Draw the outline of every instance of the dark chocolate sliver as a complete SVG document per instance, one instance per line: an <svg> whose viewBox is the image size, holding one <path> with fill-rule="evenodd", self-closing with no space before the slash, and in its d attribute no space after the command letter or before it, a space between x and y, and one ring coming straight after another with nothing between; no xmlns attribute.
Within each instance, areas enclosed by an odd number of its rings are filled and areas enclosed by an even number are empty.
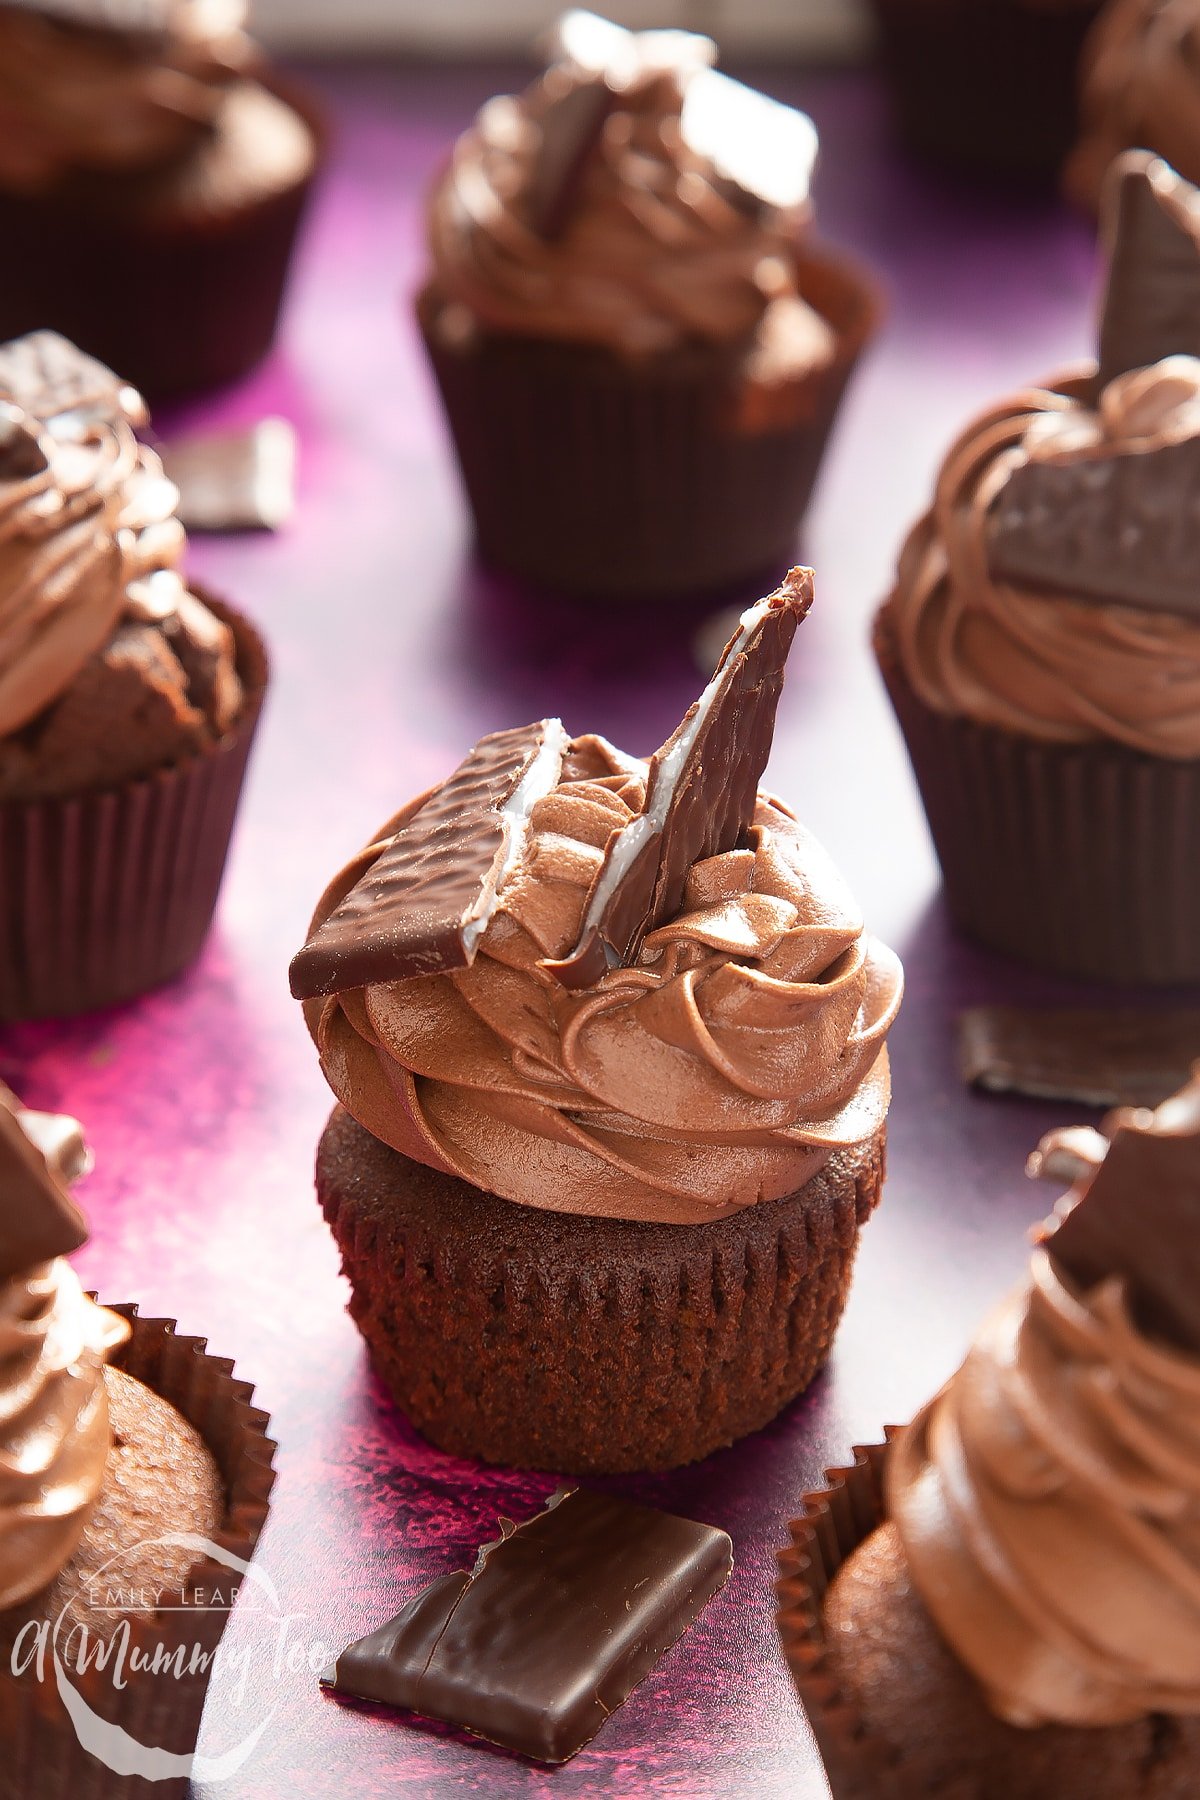
<svg viewBox="0 0 1200 1800"><path fill-rule="evenodd" d="M548 773L556 780L565 741L559 721L542 722L486 736L389 842L341 902L291 961L290 978L293 997L307 999L377 982L389 982L466 966L473 960L468 927L494 881L505 846L503 811L542 752L560 745L557 763Z"/></svg>
<svg viewBox="0 0 1200 1800"><path fill-rule="evenodd" d="M794 568L779 589L745 614L741 628L725 647L712 683L650 763L644 812L610 839L589 896L579 943L568 958L543 964L568 988L590 987L611 967L628 963L649 930L677 912L692 864L739 846L753 823L759 782L768 760L787 655L797 626L812 605L813 571Z"/></svg>
<svg viewBox="0 0 1200 1800"><path fill-rule="evenodd" d="M340 1694L407 1709L448 1723L543 1763L562 1764L584 1746L723 1586L732 1568L732 1545L723 1531L600 1494L574 1490L554 1498L543 1512L481 1549L474 1570L445 1576L406 1605L391 1622L347 1649L323 1684Z"/></svg>
<svg viewBox="0 0 1200 1800"><path fill-rule="evenodd" d="M52 1160L23 1128L12 1096L5 1090L0 1091L0 1280L27 1272L42 1263L72 1252L88 1240L87 1225Z"/></svg>
<svg viewBox="0 0 1200 1800"><path fill-rule="evenodd" d="M583 173L598 143L614 103L614 95L606 80L599 77L574 84L551 102L540 120L542 138L524 205L525 216L532 230L548 242L559 236L567 225Z"/></svg>
<svg viewBox="0 0 1200 1800"><path fill-rule="evenodd" d="M1000 581L1069 594L1078 599L1200 618L1200 439L1192 438L1152 450L1110 455L1085 453L1062 460L1029 460L1014 469L990 511L987 530L988 572Z"/></svg>
<svg viewBox="0 0 1200 1800"><path fill-rule="evenodd" d="M1134 1009L1046 1009L991 1006L968 1009L959 1019L959 1062L964 1081L994 1093L1018 1093L1040 1098L1076 1101L1097 1107L1155 1106L1179 1089L1200 1053L1200 1010L1142 1011Z"/></svg>
<svg viewBox="0 0 1200 1800"><path fill-rule="evenodd" d="M1173 354L1200 356L1200 217L1195 209L1197 191L1162 160L1146 151L1136 150L1122 154L1111 170L1105 195L1106 235L1109 248L1109 270L1100 319L1098 389L1123 373L1149 366Z"/></svg>
<svg viewBox="0 0 1200 1800"><path fill-rule="evenodd" d="M1083 1195L1044 1241L1053 1262L1086 1291L1113 1277L1124 1279L1130 1309L1139 1329L1192 1354L1200 1354L1200 1114L1193 1103L1170 1130L1153 1118L1143 1125L1137 1113L1117 1122L1107 1154Z"/></svg>
<svg viewBox="0 0 1200 1800"><path fill-rule="evenodd" d="M0 346L0 399L8 400L35 419L45 422L69 412L79 412L113 422L132 413L127 401L134 391L104 364L77 349L69 340L54 332L42 329Z"/></svg>

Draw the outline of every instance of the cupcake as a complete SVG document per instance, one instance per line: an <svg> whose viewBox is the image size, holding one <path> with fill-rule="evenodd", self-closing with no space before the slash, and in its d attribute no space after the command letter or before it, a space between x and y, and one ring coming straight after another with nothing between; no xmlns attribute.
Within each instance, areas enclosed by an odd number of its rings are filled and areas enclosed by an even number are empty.
<svg viewBox="0 0 1200 1800"><path fill-rule="evenodd" d="M1076 133L1079 61L1086 34L1101 8L1101 0L872 0L884 73L897 130L910 151L948 170L1020 182L1047 182L1057 173Z"/></svg>
<svg viewBox="0 0 1200 1800"><path fill-rule="evenodd" d="M958 927L984 944L1056 973L1108 981L1168 983L1200 979L1200 557L1193 499L1200 458L1200 195L1158 159L1131 152L1115 166L1109 196L1110 259L1097 361L1011 395L971 422L941 467L932 507L914 529L901 553L897 584L876 620L875 648L919 784L942 869L947 904Z"/></svg>
<svg viewBox="0 0 1200 1800"><path fill-rule="evenodd" d="M1082 64L1079 133L1063 174L1068 196L1093 213L1098 208L1111 161L1129 147L1152 149L1190 181L1200 181L1200 7L1195 0L1109 0L1086 45Z"/></svg>
<svg viewBox="0 0 1200 1800"><path fill-rule="evenodd" d="M1022 1282L981 1330L960 1370L907 1428L832 1475L832 1488L810 1497L782 1562L780 1625L787 1658L826 1762L834 1800L924 1800L929 1794L995 1800L1191 1800L1200 1763L1200 1598L1195 1571L1200 1512L1200 1233L1200 1064L1190 1085L1158 1109L1114 1115L1108 1144L1097 1132L1054 1133L1031 1163L1032 1174L1067 1168L1074 1183Z"/></svg>
<svg viewBox="0 0 1200 1800"><path fill-rule="evenodd" d="M228 1614L205 1601L249 1560L267 1513L273 1448L247 1385L232 1378L230 1364L207 1354L203 1340L176 1337L172 1321L140 1319L134 1306L107 1309L86 1296L65 1258L88 1234L69 1187L89 1161L75 1120L25 1111L6 1089L0 1089L0 1693L4 1800L99 1800L130 1791L117 1776L145 1775L165 1797L185 1793L212 1662Z"/></svg>
<svg viewBox="0 0 1200 1800"><path fill-rule="evenodd" d="M521 96L492 99L458 142L429 199L431 274L417 301L417 315L444 402L484 559L539 586L586 595L647 597L719 589L788 562L846 380L878 317L874 290L857 269L812 242L809 179L817 141L809 119L714 72L710 40L683 32L632 33L576 10L559 22L548 71Z"/></svg>
<svg viewBox="0 0 1200 1800"><path fill-rule="evenodd" d="M197 956L210 923L267 673L264 649L248 621L180 576L185 535L175 516L176 491L134 429L147 420L139 394L57 335L41 332L0 347L0 898L6 927L0 935L0 1020L75 1013L124 1000L177 974Z"/></svg>
<svg viewBox="0 0 1200 1800"><path fill-rule="evenodd" d="M233 380L261 360L273 338L292 247L317 162L319 131L307 100L279 88L241 27L245 7L237 0L52 0L38 6L0 1L0 239L6 247L5 279L0 286L0 339L52 325L156 397Z"/></svg>
<svg viewBox="0 0 1200 1800"><path fill-rule="evenodd" d="M291 976L338 1104L319 1145L316 1186L351 1285L351 1308L382 1380L417 1427L442 1448L502 1463L580 1472L666 1468L696 1459L767 1423L823 1365L845 1300L859 1230L881 1194L889 1073L884 1041L900 1000L901 973L894 955L864 932L860 914L824 854L783 803L760 791L788 644L811 599L811 573L795 570L776 593L748 610L702 697L649 764L552 720L483 738L447 782L407 805L328 887Z"/></svg>

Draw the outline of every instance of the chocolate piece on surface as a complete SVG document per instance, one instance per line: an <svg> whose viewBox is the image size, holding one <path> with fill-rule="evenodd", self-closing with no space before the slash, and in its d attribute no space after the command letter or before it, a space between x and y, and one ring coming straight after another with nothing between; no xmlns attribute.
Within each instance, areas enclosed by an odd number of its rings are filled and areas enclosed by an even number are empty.
<svg viewBox="0 0 1200 1800"><path fill-rule="evenodd" d="M1098 390L1123 373L1147 367L1173 354L1200 356L1200 193L1160 158L1140 149L1118 157L1110 172L1105 198L1109 269L1100 317Z"/></svg>
<svg viewBox="0 0 1200 1800"><path fill-rule="evenodd" d="M520 857L533 804L557 785L567 741L559 720L546 720L483 737L444 784L434 790L291 961L291 993L301 1000L378 982L391 982L469 965L495 907L500 883Z"/></svg>
<svg viewBox="0 0 1200 1800"><path fill-rule="evenodd" d="M6 1088L0 1088L0 1280L24 1273L40 1264L78 1249L87 1240L86 1222L67 1189L68 1169L79 1166L79 1151L86 1158L81 1135L77 1141L67 1127L75 1123L49 1115L27 1113Z"/></svg>
<svg viewBox="0 0 1200 1800"><path fill-rule="evenodd" d="M1189 1086L1154 1112L1132 1111L1117 1117L1107 1154L1077 1201L1045 1239L1045 1247L1058 1267L1087 1291L1113 1277L1124 1281L1132 1315L1141 1330L1193 1355L1200 1355L1200 1077L1194 1077Z"/></svg>
<svg viewBox="0 0 1200 1800"><path fill-rule="evenodd" d="M543 1512L518 1527L502 1520L502 1537L481 1549L474 1570L444 1576L407 1604L388 1624L345 1650L321 1682L337 1693L403 1708L462 1727L481 1738L546 1763L562 1764L586 1744L724 1584L733 1566L730 1538L719 1530L608 1496L575 1489L554 1497Z"/></svg>
<svg viewBox="0 0 1200 1800"><path fill-rule="evenodd" d="M986 1006L966 1010L959 1018L959 1065L964 1081L995 1093L1019 1093L1041 1098L1079 1101L1097 1107L1157 1105L1180 1087L1200 1052L1200 1010L1142 1011L1131 1009L1050 1009Z"/></svg>
<svg viewBox="0 0 1200 1800"><path fill-rule="evenodd" d="M122 418L141 424L147 418L143 401L136 391L95 358L86 355L60 334L43 329L0 345L0 399L8 400L34 418L46 422L69 412L113 422Z"/></svg>
<svg viewBox="0 0 1200 1800"><path fill-rule="evenodd" d="M161 448L164 472L180 491L176 515L188 531L220 532L255 529L277 530L294 513L297 440L293 426L284 418L270 417L245 427L191 438Z"/></svg>
<svg viewBox="0 0 1200 1800"><path fill-rule="evenodd" d="M541 142L530 185L524 197L524 216L534 232L547 241L558 238L568 223L583 172L600 139L614 103L614 93L604 78L599 76L570 87L550 103L540 120Z"/></svg>
<svg viewBox="0 0 1200 1800"><path fill-rule="evenodd" d="M692 864L738 846L752 827L760 779L768 759L786 659L796 628L813 602L813 575L810 569L793 569L775 592L743 614L740 628L725 648L712 681L673 734L650 761L644 811L610 838L588 898L579 942L568 958L543 964L565 987L580 988L594 984L609 968L627 964L650 929L677 912Z"/></svg>

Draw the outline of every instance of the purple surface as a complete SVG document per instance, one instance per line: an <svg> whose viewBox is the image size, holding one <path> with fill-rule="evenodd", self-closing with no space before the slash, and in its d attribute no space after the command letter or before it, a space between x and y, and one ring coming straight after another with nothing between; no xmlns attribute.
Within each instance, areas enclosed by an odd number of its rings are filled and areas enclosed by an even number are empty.
<svg viewBox="0 0 1200 1800"><path fill-rule="evenodd" d="M479 1468L435 1453L380 1398L347 1315L334 1251L311 1194L311 1158L329 1103L285 973L325 879L402 800L451 768L477 734L552 712L640 751L662 739L700 685L688 622L529 607L472 565L467 524L430 383L400 300L421 274L420 194L451 134L505 75L377 70L319 76L340 127L335 159L298 265L282 346L268 369L201 416L212 421L284 411L302 430L302 510L283 536L197 542L193 568L259 620L274 650L275 676L217 928L199 970L175 987L117 1015L3 1034L0 1072L35 1105L70 1108L86 1121L99 1163L83 1194L95 1231L80 1268L104 1296L175 1315L255 1381L281 1443L277 1500L260 1555L304 1632L336 1649L377 1624L421 1584L461 1562L506 1512L535 1511L553 1480ZM1067 1109L968 1097L953 1073L952 1016L971 1001L1058 995L948 937L919 806L866 646L868 618L949 436L978 402L1087 349L1093 250L1083 225L1053 207L1016 210L933 186L889 162L877 97L865 77L824 77L771 84L812 108L825 142L817 195L825 230L879 264L893 289L890 324L852 392L816 502L805 552L818 568L818 605L798 637L768 778L827 843L852 879L872 926L905 956L910 990L895 1036L891 1175L881 1212L866 1230L853 1297L827 1374L775 1427L689 1471L611 1485L729 1529L738 1561L732 1584L585 1753L554 1776L453 1739L329 1702L306 1670L267 1684L274 1713L251 1763L204 1800L333 1800L346 1794L491 1795L822 1796L827 1791L777 1649L772 1620L773 1556L801 1494L852 1446L907 1415L956 1364L973 1323L1022 1267L1026 1229L1047 1203L1022 1177L1025 1152ZM230 1670L213 1684L203 1743L215 1752L244 1717Z"/></svg>

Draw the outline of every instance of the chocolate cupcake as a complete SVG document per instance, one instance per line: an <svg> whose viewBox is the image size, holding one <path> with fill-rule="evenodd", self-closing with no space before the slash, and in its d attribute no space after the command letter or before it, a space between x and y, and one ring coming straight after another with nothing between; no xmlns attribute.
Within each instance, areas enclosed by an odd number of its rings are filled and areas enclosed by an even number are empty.
<svg viewBox="0 0 1200 1800"><path fill-rule="evenodd" d="M1098 1133L1054 1133L1031 1163L1031 1174L1068 1169L1073 1185L1024 1282L985 1324L961 1369L908 1428L832 1475L831 1489L810 1497L782 1562L780 1625L788 1661L826 1762L834 1800L921 1800L933 1794L984 1800L1191 1800L1200 1763L1200 1600L1196 1580L1200 1424L1200 1068L1188 1088L1155 1111L1115 1114L1108 1144Z"/></svg>
<svg viewBox="0 0 1200 1800"><path fill-rule="evenodd" d="M876 619L875 648L916 774L942 868L947 905L958 926L983 943L1056 973L1113 981L1169 983L1200 979L1200 547L1192 501L1200 462L1200 195L1147 153L1130 153L1115 167L1110 196L1111 258L1101 323L1099 360L1005 399L972 422L945 460L931 511L917 524L902 552L896 588Z"/></svg>
<svg viewBox="0 0 1200 1800"><path fill-rule="evenodd" d="M89 1165L79 1126L69 1118L28 1112L0 1087L0 1683L0 1720L5 1752L0 1777L1 1800L101 1800L131 1790L118 1776L148 1776L158 1794L183 1796L213 1660L228 1613L205 1602L252 1553L267 1512L273 1448L247 1385L232 1379L231 1365L207 1354L202 1340L178 1338L170 1321L140 1319L134 1306L108 1310L86 1297L65 1258L88 1234L68 1187Z"/></svg>
<svg viewBox="0 0 1200 1800"><path fill-rule="evenodd" d="M265 652L248 620L185 582L178 569L186 539L174 512L177 495L155 455L134 434L147 417L138 393L54 334L38 333L0 348L0 917L0 1020L80 1012L124 1000L179 973L198 954L211 919L267 675Z"/></svg>
<svg viewBox="0 0 1200 1800"><path fill-rule="evenodd" d="M1021 183L1046 183L1058 172L1075 136L1080 55L1087 34L1102 5L1102 0L871 0L879 34L880 52L896 126L906 146L920 157L948 170Z"/></svg>
<svg viewBox="0 0 1200 1800"><path fill-rule="evenodd" d="M629 33L590 14L572 11L559 23L549 71L519 98L493 99L459 141L430 198L431 275L417 302L418 317L446 409L484 559L541 586L579 594L651 596L717 589L788 563L847 377L878 319L875 291L857 269L810 238L809 177L817 143L810 120L714 72L710 40L682 32Z"/></svg>
<svg viewBox="0 0 1200 1800"><path fill-rule="evenodd" d="M1128 148L1152 149L1190 181L1200 181L1200 7L1195 0L1109 0L1086 44L1082 63L1079 133L1063 174L1066 191L1078 204L1093 212L1098 209L1111 160Z"/></svg>
<svg viewBox="0 0 1200 1800"><path fill-rule="evenodd" d="M884 1040L901 998L896 958L872 938L824 854L781 802L759 791L788 644L811 599L811 575L795 570L779 591L747 612L704 695L648 766L594 735L569 739L557 719L483 739L444 785L409 804L328 888L291 977L339 1104L321 1141L316 1184L351 1283L351 1308L382 1378L416 1425L440 1447L498 1462L577 1471L665 1468L696 1459L769 1421L823 1364L845 1299L859 1230L881 1193L889 1077Z"/></svg>
<svg viewBox="0 0 1200 1800"><path fill-rule="evenodd" d="M49 0L37 7L0 0L0 239L6 247L5 279L0 286L0 339L52 326L120 370L154 397L231 381L258 362L272 342L294 239L318 159L320 131L309 102L277 85L241 28L242 0Z"/></svg>

